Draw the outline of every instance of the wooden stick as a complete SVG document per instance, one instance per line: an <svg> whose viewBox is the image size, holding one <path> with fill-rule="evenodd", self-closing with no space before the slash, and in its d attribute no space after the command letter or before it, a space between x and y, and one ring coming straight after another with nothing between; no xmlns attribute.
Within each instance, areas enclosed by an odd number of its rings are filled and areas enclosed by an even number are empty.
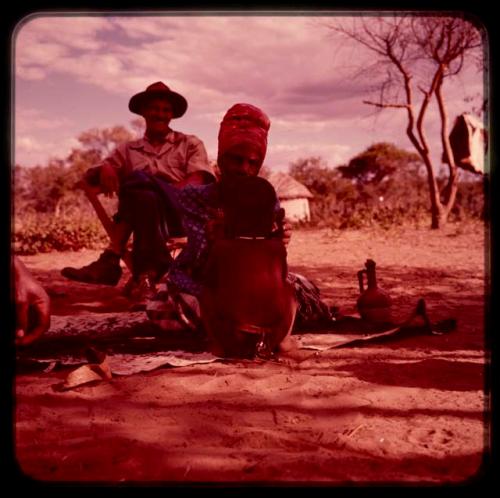
<svg viewBox="0 0 500 498"><path fill-rule="evenodd" d="M115 224L107 213L98 197L100 191L99 187L94 187L88 184L85 180L82 180L77 183L78 187L82 188L86 196L93 207L107 234L112 241L115 241L116 236L115 233ZM122 258L129 270L132 271L132 264L131 251L125 248Z"/></svg>

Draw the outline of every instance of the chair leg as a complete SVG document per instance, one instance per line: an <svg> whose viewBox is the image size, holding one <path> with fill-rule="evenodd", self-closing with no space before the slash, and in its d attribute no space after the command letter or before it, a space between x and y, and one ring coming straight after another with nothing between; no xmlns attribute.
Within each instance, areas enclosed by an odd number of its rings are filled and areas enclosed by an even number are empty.
<svg viewBox="0 0 500 498"><path fill-rule="evenodd" d="M105 210L98 196L100 189L90 185L83 180L76 185L82 188L86 196L93 207L107 234L112 242L118 242L117 240L116 225ZM132 263L131 252L127 247L121 257L129 270L132 271Z"/></svg>

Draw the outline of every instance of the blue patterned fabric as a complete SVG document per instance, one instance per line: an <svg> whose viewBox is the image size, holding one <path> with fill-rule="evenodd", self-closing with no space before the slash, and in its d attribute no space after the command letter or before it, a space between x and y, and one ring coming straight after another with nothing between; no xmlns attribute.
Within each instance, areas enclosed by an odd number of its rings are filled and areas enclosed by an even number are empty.
<svg viewBox="0 0 500 498"><path fill-rule="evenodd" d="M218 184L213 183L199 186L188 185L182 189L174 189L175 201L182 216L184 230L188 241L186 246L174 261L166 277L168 286L173 287L179 292L199 297L202 288L201 281L204 267L207 261L209 250L209 243L207 231L207 223L214 218L219 208L219 193ZM296 324L299 328L332 322L332 317L328 305L321 300L320 292L316 285L301 275L289 273L288 280L295 286L298 305ZM276 206L276 212L280 209L279 200Z"/></svg>
<svg viewBox="0 0 500 498"><path fill-rule="evenodd" d="M201 282L202 272L208 257L208 249L207 222L213 218L214 212L218 209L219 197L217 183L198 186L188 185L182 189L177 190L176 199L182 218L185 235L187 236L187 245L174 261L168 275L168 282L176 287L179 291L194 295L198 297L201 292Z"/></svg>

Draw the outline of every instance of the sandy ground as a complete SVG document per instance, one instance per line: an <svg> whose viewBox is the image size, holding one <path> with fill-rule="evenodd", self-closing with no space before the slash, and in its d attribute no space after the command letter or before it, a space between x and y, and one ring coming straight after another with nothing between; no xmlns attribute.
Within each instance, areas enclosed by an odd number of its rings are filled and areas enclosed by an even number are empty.
<svg viewBox="0 0 500 498"><path fill-rule="evenodd" d="M301 351L278 362L231 361L177 368L163 368L57 393L51 388L68 374L68 370L16 375L16 456L23 472L42 481L155 482L163 485L174 482L276 483L309 484L431 483L464 482L481 476L481 464L489 439L488 400L484 388L486 362L484 328L485 273L487 257L484 228L480 225L450 226L439 232L422 229L379 231L295 231L289 249L289 267L315 280L329 304L338 305L344 314L356 314L355 302L359 294L356 273L370 257L377 262L379 284L393 297L395 320L405 318L421 296L425 299L432 322L455 317L459 327L448 335L399 338L382 343L331 350L312 356ZM87 264L96 256L95 250L75 253L53 253L21 258L51 293L54 316L127 310L128 302L119 294L127 273L117 288L71 283L58 275L62 266Z"/></svg>

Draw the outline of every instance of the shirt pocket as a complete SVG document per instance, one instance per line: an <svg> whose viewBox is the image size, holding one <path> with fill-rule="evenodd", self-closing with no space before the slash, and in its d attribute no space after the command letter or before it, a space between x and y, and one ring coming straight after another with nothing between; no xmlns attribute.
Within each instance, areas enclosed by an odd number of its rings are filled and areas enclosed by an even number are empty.
<svg viewBox="0 0 500 498"><path fill-rule="evenodd" d="M186 174L185 155L178 151L170 151L158 158L157 162L159 170L168 176L175 181L179 181L185 178Z"/></svg>
<svg viewBox="0 0 500 498"><path fill-rule="evenodd" d="M186 153L181 149L175 149L177 150L172 150L163 155L159 159L159 163L170 169L175 170L185 171L186 165Z"/></svg>
<svg viewBox="0 0 500 498"><path fill-rule="evenodd" d="M143 171L147 172L154 173L155 169L154 166L154 162L152 158L148 158L143 156L135 155L131 159L131 171Z"/></svg>

